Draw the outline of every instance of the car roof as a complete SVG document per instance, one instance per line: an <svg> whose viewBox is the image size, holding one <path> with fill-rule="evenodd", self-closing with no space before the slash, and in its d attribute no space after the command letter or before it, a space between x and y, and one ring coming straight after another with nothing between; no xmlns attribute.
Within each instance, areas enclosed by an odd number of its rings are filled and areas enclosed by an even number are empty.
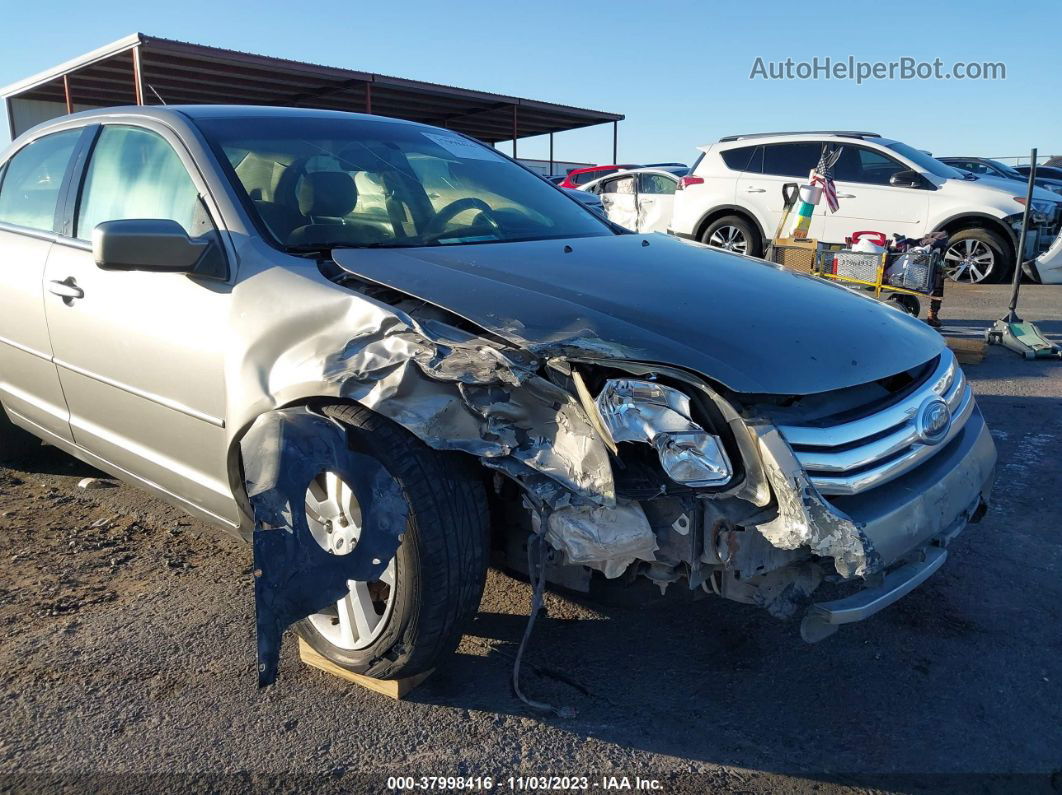
<svg viewBox="0 0 1062 795"><path fill-rule="evenodd" d="M899 142L896 140L883 137L875 133L820 131L802 132L760 133L741 136L727 136L720 139L717 143L696 147L699 151L707 153L713 149L726 150L746 146L750 147L762 144L792 142L821 141L826 140L842 142L851 142L855 139L866 144L885 146Z"/></svg>
<svg viewBox="0 0 1062 795"><path fill-rule="evenodd" d="M665 169L655 168L634 168L621 171L618 173L605 175L580 186L579 190L584 190L588 187L608 180L623 177L639 174L656 174L670 178L677 182L680 177L673 172Z"/></svg>

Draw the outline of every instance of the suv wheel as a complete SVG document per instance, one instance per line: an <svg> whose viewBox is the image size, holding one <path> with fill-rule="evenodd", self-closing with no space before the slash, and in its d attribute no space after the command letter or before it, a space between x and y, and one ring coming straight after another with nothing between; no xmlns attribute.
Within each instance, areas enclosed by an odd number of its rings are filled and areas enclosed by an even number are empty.
<svg viewBox="0 0 1062 795"><path fill-rule="evenodd" d="M341 668L380 679L409 677L430 669L457 645L464 627L477 610L485 578L488 548L488 523L485 491L470 462L459 454L435 452L400 427L360 406L332 405L321 410L346 426L350 447L379 459L400 484L409 502L410 519L397 553L377 582L350 582L350 592L335 606L296 623L294 631L314 649ZM337 473L324 470L310 483L306 496L307 521L314 537L327 548L356 543L362 515L353 492Z"/></svg>
<svg viewBox="0 0 1062 795"><path fill-rule="evenodd" d="M736 253L757 257L762 256L760 234L749 222L740 216L730 215L718 219L710 224L701 237L701 241L707 245Z"/></svg>
<svg viewBox="0 0 1062 795"><path fill-rule="evenodd" d="M1009 249L999 235L986 229L972 228L958 231L949 238L944 257L943 266L949 279L961 283L989 283L1001 281L1010 273Z"/></svg>

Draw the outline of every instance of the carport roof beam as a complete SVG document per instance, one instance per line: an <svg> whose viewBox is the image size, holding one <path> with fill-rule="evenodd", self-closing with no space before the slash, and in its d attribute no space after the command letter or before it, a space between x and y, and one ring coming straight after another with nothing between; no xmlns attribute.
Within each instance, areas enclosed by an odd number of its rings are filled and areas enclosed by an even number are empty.
<svg viewBox="0 0 1062 795"><path fill-rule="evenodd" d="M66 106L65 85L76 72L76 100L80 106L119 104L116 81L128 86L130 57L134 62L133 97L143 103L189 104L193 103L295 105L377 114L444 126L494 144L514 137L514 121L518 117L517 137L531 137L623 120L623 115L529 99L206 46L134 33L110 44L0 89L9 106L12 99L43 100L58 103L57 114ZM25 130L12 129L13 136Z"/></svg>

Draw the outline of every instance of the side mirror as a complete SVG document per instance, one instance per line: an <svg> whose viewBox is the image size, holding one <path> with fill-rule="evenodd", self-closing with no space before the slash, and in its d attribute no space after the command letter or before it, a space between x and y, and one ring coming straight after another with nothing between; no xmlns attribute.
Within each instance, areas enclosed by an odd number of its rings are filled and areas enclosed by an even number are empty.
<svg viewBox="0 0 1062 795"><path fill-rule="evenodd" d="M94 258L98 267L107 270L145 271L195 274L225 279L226 269L224 256L215 233L194 239L189 237L181 225L169 219L129 219L103 222L96 226L92 234L92 246Z"/></svg>
<svg viewBox="0 0 1062 795"><path fill-rule="evenodd" d="M889 184L894 187L917 188L927 187L925 181L921 174L914 170L905 170L895 173L890 177Z"/></svg>

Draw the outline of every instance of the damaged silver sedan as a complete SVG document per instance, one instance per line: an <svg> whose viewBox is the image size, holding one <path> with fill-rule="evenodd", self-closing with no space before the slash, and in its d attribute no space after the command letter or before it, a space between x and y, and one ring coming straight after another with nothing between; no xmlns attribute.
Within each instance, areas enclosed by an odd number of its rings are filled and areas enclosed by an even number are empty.
<svg viewBox="0 0 1062 795"><path fill-rule="evenodd" d="M833 285L663 235L641 236L613 226L491 148L447 130L378 117L276 108L168 107L91 111L41 125L14 142L0 162L0 396L12 425L0 428L0 445L10 452L28 432L249 541L253 545L260 682L275 679L281 634L289 627L340 667L382 678L417 675L451 651L478 605L488 559L576 591L589 591L594 580L638 581L756 604L782 619L802 614L801 634L813 642L896 601L942 566L949 540L985 511L997 455L963 372L937 334L900 312ZM824 580L843 584L849 595L816 604L813 594Z"/></svg>

